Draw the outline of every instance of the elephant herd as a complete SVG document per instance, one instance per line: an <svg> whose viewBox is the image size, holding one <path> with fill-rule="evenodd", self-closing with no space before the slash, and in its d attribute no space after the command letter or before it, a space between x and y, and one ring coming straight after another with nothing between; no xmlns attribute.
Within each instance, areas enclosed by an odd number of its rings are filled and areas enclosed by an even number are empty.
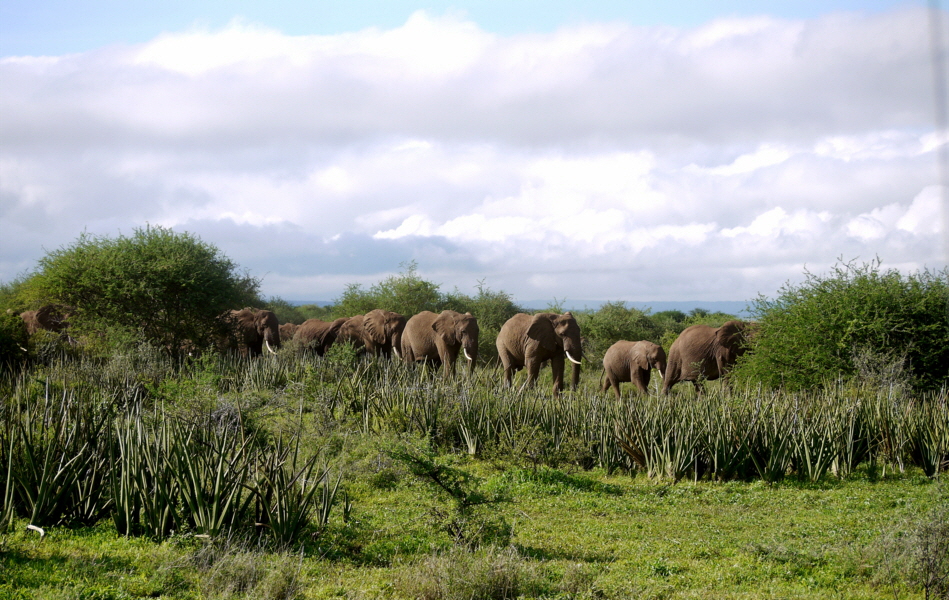
<svg viewBox="0 0 949 600"><path fill-rule="evenodd" d="M467 359L469 375L473 371L478 357L479 328L476 317L447 309L439 314L424 311L409 318L391 311L376 309L365 314L328 322L312 318L300 325L285 324L273 327L284 341L293 340L302 348L321 356L336 342L349 342L365 353L388 358L393 353L405 363L426 361L438 367L443 365L446 378L453 376L459 355ZM692 381L698 391L700 381L718 379L727 373L747 347L747 322L729 321L716 329L705 324L687 327L672 344L668 357L660 345L647 341L618 341L609 348L603 358L604 373L602 391L612 388L619 399L621 382L632 382L640 393L647 390L652 369L657 369L663 381L662 392L667 394L678 381ZM564 373L567 360L572 366L571 390L579 385L582 350L580 328L572 313L515 314L502 326L496 340L505 386L512 387L514 374L523 368L528 372L524 387L534 387L540 368L549 363L552 370L554 394L558 394L564 387Z"/></svg>
<svg viewBox="0 0 949 600"><path fill-rule="evenodd" d="M231 325L233 335L221 346L251 356L260 356L266 350L271 353L292 339L301 350L323 356L334 343L350 343L362 353L389 358L394 354L406 363L427 362L444 369L445 376L452 378L459 355L467 361L469 374L473 372L478 358L479 326L473 314L446 310L438 314L426 310L409 318L391 311L376 309L364 314L328 322L312 318L299 325L280 323L272 311L246 308L221 315ZM647 390L652 369L657 369L663 381L662 392L667 393L679 381L692 381L698 391L700 381L722 378L747 348L748 322L728 321L718 328L696 324L685 329L672 344L667 357L662 347L650 341L618 341L607 350L603 359L604 374L601 389L605 392L612 388L619 399L621 383L632 382L640 393ZM550 364L553 377L553 390L556 395L564 388L564 371L568 360L572 367L571 390L579 385L582 348L580 327L571 312L562 313L516 314L501 327L496 342L505 385L511 387L516 371L527 370L526 387L534 387L542 365ZM57 305L20 313L31 334L40 329L60 331L67 326L68 309Z"/></svg>

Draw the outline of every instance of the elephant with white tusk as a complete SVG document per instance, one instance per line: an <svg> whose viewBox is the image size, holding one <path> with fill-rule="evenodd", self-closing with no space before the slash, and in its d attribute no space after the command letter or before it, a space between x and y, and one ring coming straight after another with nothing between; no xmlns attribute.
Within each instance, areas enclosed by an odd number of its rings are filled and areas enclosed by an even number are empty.
<svg viewBox="0 0 949 600"><path fill-rule="evenodd" d="M499 356L504 368L504 384L511 387L514 373L526 366L528 372L525 387L531 387L535 384L542 363L549 360L553 374L553 391L556 396L563 388L565 359L573 363L572 389L576 389L579 383L582 354L580 328L572 314L567 312L563 314L543 313L535 315L520 313L513 316L502 326L496 341Z"/></svg>
<svg viewBox="0 0 949 600"><path fill-rule="evenodd" d="M278 320L275 314L268 310L261 310L250 308L246 308L239 310L231 310L223 316L231 326L232 335L229 348L238 350L242 354L253 357L260 356L265 347L270 354L276 354L275 349L281 348L281 343Z"/></svg>
<svg viewBox="0 0 949 600"><path fill-rule="evenodd" d="M619 340L608 349L603 358L604 376L605 380L602 386L602 391L606 391L613 387L617 399L621 399L620 382L633 382L640 393L645 393L648 388L651 370L655 367L659 372L660 378L664 377L667 363L666 355L662 347L652 342L646 341L629 341Z"/></svg>
<svg viewBox="0 0 949 600"><path fill-rule="evenodd" d="M406 324L402 337L402 357L405 362L428 361L438 365L444 364L446 379L453 376L458 355L462 354L469 363L468 368L469 374L473 373L477 361L478 353L479 326L475 317L469 313L462 314L450 309L438 314L428 311L424 311L411 317Z"/></svg>

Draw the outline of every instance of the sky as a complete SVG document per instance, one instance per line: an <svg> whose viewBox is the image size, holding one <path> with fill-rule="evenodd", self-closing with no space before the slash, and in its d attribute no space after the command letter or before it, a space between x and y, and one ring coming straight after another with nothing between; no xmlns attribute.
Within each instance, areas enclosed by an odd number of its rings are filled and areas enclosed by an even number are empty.
<svg viewBox="0 0 949 600"><path fill-rule="evenodd" d="M512 1L152 2L0 1L0 282L28 274L48 251L67 246L84 233L114 237L151 224L194 233L262 280L262 294L292 300L333 300L351 283L371 285L415 262L420 275L448 291L505 290L517 300L604 301L745 301L768 296L843 261L872 262L907 273L946 266L949 224L937 160L947 141L937 128L934 56L946 63L949 23L946 7L932 13L925 2L884 0L623 2ZM933 46L932 30L941 31L942 46Z"/></svg>

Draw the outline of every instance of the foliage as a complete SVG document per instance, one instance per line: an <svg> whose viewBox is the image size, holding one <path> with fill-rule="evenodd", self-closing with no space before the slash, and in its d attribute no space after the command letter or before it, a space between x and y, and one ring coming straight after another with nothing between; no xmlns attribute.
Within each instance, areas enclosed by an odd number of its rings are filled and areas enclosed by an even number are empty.
<svg viewBox="0 0 949 600"><path fill-rule="evenodd" d="M498 519L496 512L487 508L511 500L504 489L486 489L480 480L456 465L456 460L451 457L440 457L430 449L403 444L389 449L388 454L391 458L404 464L411 473L426 483L439 494L447 495L449 503L448 508L434 508L433 513L437 522L452 538L456 543L472 548L479 547L485 543L506 545L510 540L511 529L504 519Z"/></svg>
<svg viewBox="0 0 949 600"><path fill-rule="evenodd" d="M17 315L9 313L0 313L0 371L12 369L24 362L27 358L28 338L25 322Z"/></svg>
<svg viewBox="0 0 949 600"><path fill-rule="evenodd" d="M222 327L217 317L225 311L257 303L258 279L237 272L237 266L216 248L187 233L178 234L167 228L148 226L137 230L130 236L100 237L84 233L72 244L49 253L39 261L39 269L30 282L31 292L40 303L55 302L75 307L74 325L89 331L135 334L173 354L183 352L186 347L201 348L211 345Z"/></svg>
<svg viewBox="0 0 949 600"><path fill-rule="evenodd" d="M387 310L410 316L426 310L437 312L443 310L444 299L439 290L439 285L425 280L418 274L416 261L400 264L404 271L396 275L392 275L364 290L360 284L350 284L343 293L334 303L333 315L337 318L364 314L375 309Z"/></svg>
<svg viewBox="0 0 949 600"><path fill-rule="evenodd" d="M262 307L275 313L280 324L288 323L301 324L308 318L303 310L284 299L273 295Z"/></svg>
<svg viewBox="0 0 949 600"><path fill-rule="evenodd" d="M851 262L837 264L829 274L822 276L807 272L801 285L785 284L774 301L761 297L754 302L753 311L758 321L753 350L741 360L734 374L737 378L761 383L767 386L798 390L857 375L857 356L869 349L886 360L905 361L915 386L920 389L937 389L946 385L949 375L949 269L938 272L926 270L905 277L893 269L882 269L878 260L861 265Z"/></svg>

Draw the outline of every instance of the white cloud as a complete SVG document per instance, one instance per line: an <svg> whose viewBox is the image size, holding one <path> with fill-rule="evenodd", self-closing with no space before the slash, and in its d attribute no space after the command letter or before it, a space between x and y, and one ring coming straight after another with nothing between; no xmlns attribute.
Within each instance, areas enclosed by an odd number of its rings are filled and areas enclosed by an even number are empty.
<svg viewBox="0 0 949 600"><path fill-rule="evenodd" d="M939 264L939 200L932 167L938 143L931 124L930 63L925 10L912 8L877 15L835 14L811 20L720 19L692 29L590 23L543 34L493 36L464 18L416 13L401 27L323 36L293 36L238 20L223 29L167 33L146 44L58 57L0 58L0 220L0 278L7 280L83 230L110 235L150 222L194 229L237 261L265 273L286 298L332 298L347 281L369 282L413 257L448 287L482 280L525 298L571 295L598 298L743 299L771 292L807 266L830 265L840 256L878 256L899 265Z"/></svg>

